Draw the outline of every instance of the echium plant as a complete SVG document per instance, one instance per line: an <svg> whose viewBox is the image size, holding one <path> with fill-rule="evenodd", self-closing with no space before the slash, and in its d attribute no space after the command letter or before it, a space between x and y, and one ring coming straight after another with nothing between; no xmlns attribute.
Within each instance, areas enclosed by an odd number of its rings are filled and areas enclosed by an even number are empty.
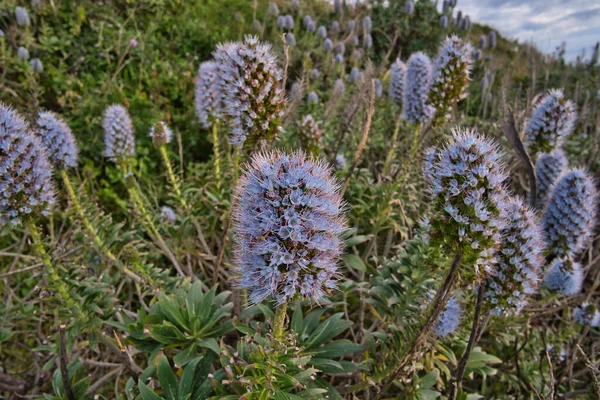
<svg viewBox="0 0 600 400"><path fill-rule="evenodd" d="M538 220L534 212L526 207L520 198L511 198L504 202L501 216L504 220L504 226L500 232L501 238L500 248L496 254L497 261L493 269L488 273L484 282L486 302L494 315L510 315L519 314L527 302L527 296L536 292L539 272L544 259L542 253L544 248L544 244Z"/></svg>
<svg viewBox="0 0 600 400"><path fill-rule="evenodd" d="M277 59L270 44L262 43L254 36L246 36L243 42L220 44L214 54L215 59L218 65L220 81L219 86L223 103L223 112L231 125L231 143L241 147L248 139L248 145L253 146L256 142L263 141L271 142L279 132L281 119L284 112L285 99L282 84L282 73L277 63Z"/></svg>
<svg viewBox="0 0 600 400"><path fill-rule="evenodd" d="M429 102L435 109L436 114L434 122L439 125L450 119L453 107L459 100L464 99L467 95L468 84L470 75L472 46L467 42L454 35L446 38L441 47L434 64L433 77L433 83L430 90L429 97Z"/></svg>
<svg viewBox="0 0 600 400"><path fill-rule="evenodd" d="M597 192L593 179L585 172L577 168L562 175L554 186L543 215L542 222L546 244L549 252L559 256L574 256L584 250L593 234L593 230L596 222Z"/></svg>
<svg viewBox="0 0 600 400"><path fill-rule="evenodd" d="M220 118L220 96L218 82L218 70L217 63L213 61L207 61L200 64L196 81L195 94L195 108L198 119L203 128L208 129L211 125L216 123Z"/></svg>
<svg viewBox="0 0 600 400"><path fill-rule="evenodd" d="M184 210L187 208L187 203L182 193L178 179L175 174L172 167L170 158L168 153L167 146L171 141L173 135L171 130L164 121L158 121L150 130L149 135L152 139L153 144L158 150L160 154L167 173L167 177L174 195L180 203ZM218 184L218 176L219 178L218 170L219 168L217 163L215 163L215 174Z"/></svg>
<svg viewBox="0 0 600 400"><path fill-rule="evenodd" d="M298 134L301 145L304 150L314 156L318 156L321 148L322 148L324 139L323 134L318 125L311 114L304 116L300 122L298 128Z"/></svg>
<svg viewBox="0 0 600 400"><path fill-rule="evenodd" d="M534 109L532 117L527 122L525 128L525 138L524 143L530 154L533 155L539 152L549 152L562 145L565 139L572 133L575 128L577 115L574 102L566 100L562 90L557 89L553 89L540 100Z"/></svg>
<svg viewBox="0 0 600 400"><path fill-rule="evenodd" d="M576 308L573 314L573 319L579 324L584 325L588 325L592 327L596 327L600 326L600 312L595 304L589 304L587 302Z"/></svg>
<svg viewBox="0 0 600 400"><path fill-rule="evenodd" d="M430 227L429 238L431 246L440 245L452 252L461 252L463 264L470 267L474 266L476 275L492 270L495 253L499 245L504 224L500 214L506 198L504 186L506 175L502 161L502 153L493 142L481 136L474 130L454 129L452 137L444 148L437 150L435 154L429 153L425 169L434 203L434 214L428 222Z"/></svg>
<svg viewBox="0 0 600 400"><path fill-rule="evenodd" d="M236 189L236 204L233 216L235 222L236 262L241 276L240 283L242 287L250 290L249 302L256 304L268 298L274 299L278 304L284 304L296 297L318 302L324 301L327 293L336 288L336 279L338 275L338 259L344 246L340 236L345 227L344 205L338 184L333 177L329 166L300 152L289 154L276 150L268 153L255 154L241 178Z"/></svg>
<svg viewBox="0 0 600 400"><path fill-rule="evenodd" d="M549 153L544 153L539 156L535 167L535 171L537 182L537 200L536 202L537 208L542 209L544 208L549 197L553 186L562 173L566 171L568 167L568 161L564 152L562 149L556 149Z"/></svg>
<svg viewBox="0 0 600 400"><path fill-rule="evenodd" d="M428 98L432 81L432 67L431 62L428 56L421 52L418 52L411 55L407 63L404 83L403 114L403 118L412 123L426 123L431 119L435 111L433 107L427 103Z"/></svg>
<svg viewBox="0 0 600 400"><path fill-rule="evenodd" d="M52 288L60 294L61 299L68 308L80 314L80 308L70 295L68 287L60 276L45 248L39 231L35 221L39 216L49 215L51 207L54 203L54 185L52 179L52 168L41 140L35 135L22 117L9 107L0 102L0 224L24 225L28 227L35 251L42 261L47 273L47 278Z"/></svg>
<svg viewBox="0 0 600 400"><path fill-rule="evenodd" d="M128 111L121 105L116 104L110 106L105 110L103 119L104 139L105 150L104 155L112 161L118 164L126 162L127 158L131 157L135 155L135 140L133 126Z"/></svg>
<svg viewBox="0 0 600 400"><path fill-rule="evenodd" d="M404 84L405 80L406 68L405 64L399 59L398 59L392 64L391 68L389 82L389 91L390 97L394 103L398 104L398 105L402 104L404 93Z"/></svg>

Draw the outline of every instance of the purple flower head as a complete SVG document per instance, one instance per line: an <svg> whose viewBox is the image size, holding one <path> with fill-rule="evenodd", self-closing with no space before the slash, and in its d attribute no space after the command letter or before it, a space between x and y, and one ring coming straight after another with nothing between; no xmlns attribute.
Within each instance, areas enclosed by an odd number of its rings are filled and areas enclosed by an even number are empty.
<svg viewBox="0 0 600 400"><path fill-rule="evenodd" d="M332 35L337 35L340 31L340 26L339 22L334 20L331 25L330 30Z"/></svg>
<svg viewBox="0 0 600 400"><path fill-rule="evenodd" d="M391 98L393 102L399 105L403 103L402 102L404 97L404 84L406 72L406 66L398 57L391 67L389 85L389 93Z"/></svg>
<svg viewBox="0 0 600 400"><path fill-rule="evenodd" d="M222 112L229 122L231 133L230 142L238 147L242 145L250 138L250 146L257 141L265 140L271 141L275 138L280 130L280 124L284 111L285 101L284 90L282 86L282 73L270 44L262 43L254 36L246 36L243 42L220 44L214 54L219 70L219 85L223 108Z"/></svg>
<svg viewBox="0 0 600 400"><path fill-rule="evenodd" d="M595 305L592 305L586 302L580 306L575 308L573 315L575 322L582 325L588 325L592 327L596 327L600 326L600 313Z"/></svg>
<svg viewBox="0 0 600 400"><path fill-rule="evenodd" d="M335 160L335 168L339 170L342 170L346 168L347 163L344 154L340 153L336 155Z"/></svg>
<svg viewBox="0 0 600 400"><path fill-rule="evenodd" d="M537 180L537 205L538 209L544 209L553 186L561 175L568 169L568 161L564 152L562 149L556 149L549 153L544 153L540 155L536 163L535 171Z"/></svg>
<svg viewBox="0 0 600 400"><path fill-rule="evenodd" d="M71 130L67 124L55 114L48 111L40 112L36 124L36 131L46 151L47 158L53 165L56 169L71 168L77 166L78 154L78 150L76 142Z"/></svg>
<svg viewBox="0 0 600 400"><path fill-rule="evenodd" d="M344 43L340 42L341 43L336 44L334 48L335 55L336 54L338 54L343 55L345 52L345 47Z"/></svg>
<svg viewBox="0 0 600 400"><path fill-rule="evenodd" d="M549 152L562 145L565 139L572 133L575 128L577 115L574 104L571 100L566 100L562 91L553 89L540 100L534 109L532 117L528 120L525 129L525 138L524 143L531 155L541 152Z"/></svg>
<svg viewBox="0 0 600 400"><path fill-rule="evenodd" d="M255 32L259 33L259 34L263 32L263 28L261 22L257 20L254 20L252 26L252 30Z"/></svg>
<svg viewBox="0 0 600 400"><path fill-rule="evenodd" d="M316 92L312 91L308 94L307 99L307 103L309 106L312 105L317 105L319 102L319 98Z"/></svg>
<svg viewBox="0 0 600 400"><path fill-rule="evenodd" d="M442 28L447 28L448 26L448 16L446 15L442 15L440 18L440 19L439 23Z"/></svg>
<svg viewBox="0 0 600 400"><path fill-rule="evenodd" d="M268 15L272 17L274 17L279 15L279 8L275 2L271 2L269 5L268 10Z"/></svg>
<svg viewBox="0 0 600 400"><path fill-rule="evenodd" d="M504 220L504 225L500 233L502 237L499 249L496 254L497 262L486 278L485 297L493 314L498 315L504 314L511 315L520 313L527 301L527 297L537 291L539 273L544 260L542 253L544 248L541 230L535 213L526 207L519 198L509 198L503 205L501 216Z"/></svg>
<svg viewBox="0 0 600 400"><path fill-rule="evenodd" d="M356 28L356 24L357 26L356 20L352 19L354 20L349 20L347 23L347 31L349 32L353 32Z"/></svg>
<svg viewBox="0 0 600 400"><path fill-rule="evenodd" d="M373 47L373 40L371 34L367 33L368 34L364 34L363 39L363 48L367 49Z"/></svg>
<svg viewBox="0 0 600 400"><path fill-rule="evenodd" d="M236 262L241 274L240 285L250 291L249 301L255 305L270 297L281 304L297 296L317 302L323 301L331 290L335 289L338 272L338 259L345 245L340 237L345 228L346 220L343 212L344 206L338 184L333 177L329 166L300 152L288 154L277 150L266 154L255 154L241 177L236 190L236 204L233 215L236 250Z"/></svg>
<svg viewBox="0 0 600 400"><path fill-rule="evenodd" d="M292 16L288 14L283 18L285 18L284 22L285 20L284 28L288 30L293 30L295 26L294 20Z"/></svg>
<svg viewBox="0 0 600 400"><path fill-rule="evenodd" d="M151 137L154 146L159 147L167 144L171 142L172 135L172 131L164 121L160 121L152 127L149 132L149 137Z"/></svg>
<svg viewBox="0 0 600 400"><path fill-rule="evenodd" d="M299 9L300 5L300 4L299 0L292 0L291 7L293 11L297 11Z"/></svg>
<svg viewBox="0 0 600 400"><path fill-rule="evenodd" d="M284 28L286 23L285 16L281 15L279 15L276 20L276 25L278 29L282 29Z"/></svg>
<svg viewBox="0 0 600 400"><path fill-rule="evenodd" d="M312 17L308 14L303 17L303 25L306 29L307 28L313 23Z"/></svg>
<svg viewBox="0 0 600 400"><path fill-rule="evenodd" d="M30 60L30 65L34 73L42 73L44 69L41 60L38 58L34 58Z"/></svg>
<svg viewBox="0 0 600 400"><path fill-rule="evenodd" d="M497 43L497 36L496 32L492 30L492 31L489 32L488 37L488 47L489 49L493 49L496 47Z"/></svg>
<svg viewBox="0 0 600 400"><path fill-rule="evenodd" d="M296 44L296 40L294 34L291 32L289 32L285 34L285 41L288 46L295 46Z"/></svg>
<svg viewBox="0 0 600 400"><path fill-rule="evenodd" d="M20 46L17 51L17 57L19 61L25 61L29 60L30 56L28 49L27 49L24 47Z"/></svg>
<svg viewBox="0 0 600 400"><path fill-rule="evenodd" d="M474 130L454 129L452 137L445 146L432 154L429 150L426 160L426 177L433 198L435 213L430 219L430 229L431 243L439 245L455 250L457 245L463 251L463 264L469 266L474 265L476 274L491 271L495 260L495 251L500 246L501 232L505 224L500 214L506 198L504 183L507 177L501 159L503 155L495 143L480 135Z"/></svg>
<svg viewBox="0 0 600 400"><path fill-rule="evenodd" d="M338 65L343 63L344 61L344 56L341 54L336 54L335 57L335 63L338 64Z"/></svg>
<svg viewBox="0 0 600 400"><path fill-rule="evenodd" d="M213 61L207 61L200 64L196 81L195 90L195 108L198 119L202 127L206 129L221 118L221 102L219 86L219 80L218 75L219 71L217 63Z"/></svg>
<svg viewBox="0 0 600 400"><path fill-rule="evenodd" d="M323 43L323 49L325 52L329 52L332 51L333 47L333 43L331 39L327 38L326 38Z"/></svg>
<svg viewBox="0 0 600 400"><path fill-rule="evenodd" d="M54 189L52 179L52 168L40 139L30 130L24 119L8 106L0 103L0 227L10 222L18 226L26 216L48 215L50 211L50 206L54 204Z"/></svg>
<svg viewBox="0 0 600 400"><path fill-rule="evenodd" d="M23 7L17 6L15 9L15 15L17 20L17 24L20 26L30 26L31 22L27 9Z"/></svg>
<svg viewBox="0 0 600 400"><path fill-rule="evenodd" d="M436 109L436 123L441 124L450 118L453 107L459 100L464 99L467 95L468 84L470 76L472 46L467 42L453 35L446 38L440 49L436 59L433 74L433 82L429 97L429 103Z"/></svg>
<svg viewBox="0 0 600 400"><path fill-rule="evenodd" d="M547 247L552 253L560 256L565 255L573 256L581 252L587 247L592 236L596 221L597 193L594 181L587 173L581 170L575 169L562 175L553 187L546 207L544 211L542 222Z"/></svg>
<svg viewBox="0 0 600 400"><path fill-rule="evenodd" d="M167 206L163 206L161 209L160 216L161 220L168 224L169 225L174 225L177 220L177 216L175 212L171 207Z"/></svg>
<svg viewBox="0 0 600 400"><path fill-rule="evenodd" d="M302 118L299 124L298 130L299 134L299 139L302 147L306 152L317 156L324 144L324 136L317 123L310 113Z"/></svg>
<svg viewBox="0 0 600 400"><path fill-rule="evenodd" d="M103 155L113 161L118 161L125 158L130 157L135 155L135 140L133 126L128 111L122 105L110 105L105 111L103 120L104 138L105 149Z"/></svg>
<svg viewBox="0 0 600 400"><path fill-rule="evenodd" d="M362 74L360 70L356 67L352 67L350 75L350 79L353 83L354 82L358 80L362 77Z"/></svg>
<svg viewBox="0 0 600 400"><path fill-rule="evenodd" d="M320 26L318 29L317 33L318 37L322 39L326 39L327 37L327 28L324 26Z"/></svg>
<svg viewBox="0 0 600 400"><path fill-rule="evenodd" d="M479 49L484 50L486 49L487 45L487 38L485 35L481 35L479 39Z"/></svg>
<svg viewBox="0 0 600 400"><path fill-rule="evenodd" d="M360 45L360 41L357 35L352 35L350 40L350 44L355 47L359 46Z"/></svg>
<svg viewBox="0 0 600 400"><path fill-rule="evenodd" d="M370 16L365 16L363 19L363 32L364 34L368 34L371 32L372 28L372 21Z"/></svg>
<svg viewBox="0 0 600 400"><path fill-rule="evenodd" d="M341 13L342 9L342 0L333 0L333 5L334 13L338 14Z"/></svg>
<svg viewBox="0 0 600 400"><path fill-rule="evenodd" d="M427 103L432 82L432 67L431 62L428 56L421 52L418 52L411 55L407 63L404 83L403 118L410 122L419 122L424 123L429 121L432 117L435 111L433 107Z"/></svg>
<svg viewBox="0 0 600 400"><path fill-rule="evenodd" d="M310 76L311 79L315 80L320 78L321 74L319 70L315 68L314 67L311 71Z"/></svg>
<svg viewBox="0 0 600 400"><path fill-rule="evenodd" d="M547 270L544 280L545 286L552 290L564 295L569 296L577 294L581 291L583 284L584 277L583 270L580 264L573 262L569 259L557 258Z"/></svg>
<svg viewBox="0 0 600 400"><path fill-rule="evenodd" d="M414 4L412 0L407 0L405 4L405 14L406 12L409 16L410 15L414 14L414 8L415 10Z"/></svg>
<svg viewBox="0 0 600 400"><path fill-rule="evenodd" d="M445 308L440 317L434 329L435 332L438 336L443 337L450 335L456 331L460 325L460 321L462 316L462 310L461 305L456 296L454 294L448 301Z"/></svg>

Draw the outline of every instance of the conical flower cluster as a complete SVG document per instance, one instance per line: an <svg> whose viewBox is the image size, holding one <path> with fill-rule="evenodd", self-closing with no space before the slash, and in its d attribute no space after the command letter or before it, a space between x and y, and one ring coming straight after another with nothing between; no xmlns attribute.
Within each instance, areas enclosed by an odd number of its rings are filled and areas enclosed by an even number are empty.
<svg viewBox="0 0 600 400"><path fill-rule="evenodd" d="M320 150L323 145L323 133L319 128L317 123L311 114L307 114L309 115L304 116L299 124L299 139L302 147L305 151L314 155L318 155Z"/></svg>
<svg viewBox="0 0 600 400"><path fill-rule="evenodd" d="M150 129L149 135L152 139L153 144L156 148L167 144L171 142L172 136L172 131L164 121L160 121Z"/></svg>
<svg viewBox="0 0 600 400"><path fill-rule="evenodd" d="M223 105L223 112L228 118L231 128L231 143L240 146L251 137L251 145L257 141L264 140L270 141L274 139L280 130L280 120L284 112L285 99L282 84L282 74L270 44L261 43L256 36L246 36L243 42L222 44L218 46L214 56L217 62L221 81L220 86Z"/></svg>
<svg viewBox="0 0 600 400"><path fill-rule="evenodd" d="M597 193L594 182L584 171L576 169L562 175L554 186L549 200L544 212L542 222L547 247L553 254L573 256L584 250L592 236L596 221Z"/></svg>
<svg viewBox="0 0 600 400"><path fill-rule="evenodd" d="M47 154L48 159L56 169L71 168L77 166L78 154L78 150L76 142L71 130L67 124L55 114L48 111L40 112L36 122L37 128L36 132L40 137Z"/></svg>
<svg viewBox="0 0 600 400"><path fill-rule="evenodd" d="M421 52L418 52L411 55L407 63L406 72L404 82L403 117L409 122L419 122L424 123L429 121L433 116L435 109L427 103L432 81L432 67L431 62L428 56Z"/></svg>
<svg viewBox="0 0 600 400"><path fill-rule="evenodd" d="M111 105L105 110L103 119L104 139L105 148L104 155L111 160L116 161L135 155L135 140L133 126L128 112L122 105Z"/></svg>
<svg viewBox="0 0 600 400"><path fill-rule="evenodd" d="M551 290L557 291L561 294L569 296L577 294L581 291L583 285L584 275L581 264L574 262L571 259L557 258L547 270L544 281L545 285Z"/></svg>
<svg viewBox="0 0 600 400"><path fill-rule="evenodd" d="M486 278L485 297L490 305L493 314L497 315L504 314L511 315L519 313L526 304L528 295L535 293L540 269L544 259L542 254L544 246L540 227L534 212L526 207L519 198L511 198L504 203L501 217L504 221L504 227L500 232L502 236L500 248L496 255L495 267L490 271Z"/></svg>
<svg viewBox="0 0 600 400"><path fill-rule="evenodd" d="M536 163L535 170L537 181L537 206L540 210L544 208L551 192L552 187L556 182L560 175L568 169L568 161L564 152L562 149L556 149L549 153L545 153L540 155Z"/></svg>
<svg viewBox="0 0 600 400"><path fill-rule="evenodd" d="M242 176L236 190L237 201L233 216L237 247L236 252L237 264L241 273L241 286L250 290L249 301L256 304L270 297L281 304L297 296L317 302L323 301L329 291L336 288L336 278L338 274L338 259L344 247L340 234L345 230L346 219L343 214L344 207L338 184L332 176L332 170L322 162L313 159L300 152L289 154L276 151L269 153L255 155Z"/></svg>
<svg viewBox="0 0 600 400"><path fill-rule="evenodd" d="M445 308L440 317L434 329L435 333L439 336L444 337L449 335L455 332L459 328L462 314L462 308L460 303L454 294L448 301Z"/></svg>
<svg viewBox="0 0 600 400"><path fill-rule="evenodd" d="M429 102L436 110L436 123L440 124L448 120L451 116L453 106L460 100L466 98L471 66L471 54L473 50L472 46L467 42L454 35L446 38L441 47L435 62L433 74L433 83L431 87Z"/></svg>
<svg viewBox="0 0 600 400"><path fill-rule="evenodd" d="M47 215L51 206L54 202L53 183L51 177L52 169L40 139L32 133L23 118L10 108L0 103L0 226L9 222L15 225L19 225L26 216L40 214Z"/></svg>
<svg viewBox="0 0 600 400"><path fill-rule="evenodd" d="M213 123L221 118L221 108L219 84L218 74L219 72L217 63L213 61L207 61L200 64L196 81L195 94L195 108L198 119L203 128L207 129Z"/></svg>
<svg viewBox="0 0 600 400"><path fill-rule="evenodd" d="M525 128L525 145L531 155L535 154L539 152L549 152L562 145L564 141L573 131L575 127L577 115L574 103L570 100L566 100L562 90L552 90L539 101L534 110L532 116L528 121Z"/></svg>
<svg viewBox="0 0 600 400"><path fill-rule="evenodd" d="M493 267L495 252L499 245L504 222L500 216L506 197L503 185L507 176L501 161L502 154L494 143L486 139L473 130L464 130L456 129L445 148L438 149L435 155L429 154L429 163L426 174L431 178L429 184L435 207L435 214L429 219L430 230L428 234L432 245L442 245L455 252L457 247L462 250L464 265L475 265L475 273L482 273L482 268L489 272Z"/></svg>
<svg viewBox="0 0 600 400"><path fill-rule="evenodd" d="M402 104L404 93L404 83L406 71L406 66L399 58L392 64L391 68L389 82L389 91L391 99L398 105Z"/></svg>

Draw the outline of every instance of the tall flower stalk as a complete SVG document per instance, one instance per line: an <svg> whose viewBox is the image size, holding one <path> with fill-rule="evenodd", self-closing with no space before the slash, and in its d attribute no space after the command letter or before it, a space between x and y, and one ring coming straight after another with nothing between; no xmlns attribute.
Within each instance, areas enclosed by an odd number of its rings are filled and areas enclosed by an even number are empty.
<svg viewBox="0 0 600 400"><path fill-rule="evenodd" d="M167 145L171 142L172 136L172 132L171 130L164 121L160 121L153 127L152 127L149 135L152 139L153 144L158 150L162 159L172 191L184 210L188 210L188 205L182 193L179 181L173 170L171 161L168 152Z"/></svg>

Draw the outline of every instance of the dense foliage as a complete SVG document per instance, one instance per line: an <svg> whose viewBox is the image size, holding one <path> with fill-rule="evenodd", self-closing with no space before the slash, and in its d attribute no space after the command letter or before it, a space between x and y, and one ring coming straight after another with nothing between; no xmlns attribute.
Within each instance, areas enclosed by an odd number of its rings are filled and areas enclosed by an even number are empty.
<svg viewBox="0 0 600 400"><path fill-rule="evenodd" d="M598 46L590 59L567 64L560 53L544 56L533 47L508 40L464 14L455 0L445 0L439 9L429 0L370 0L354 7L341 0L78 1L8 1L0 9L0 398L188 400L195 399L415 399L599 398L600 272L597 223L600 131Z"/></svg>

